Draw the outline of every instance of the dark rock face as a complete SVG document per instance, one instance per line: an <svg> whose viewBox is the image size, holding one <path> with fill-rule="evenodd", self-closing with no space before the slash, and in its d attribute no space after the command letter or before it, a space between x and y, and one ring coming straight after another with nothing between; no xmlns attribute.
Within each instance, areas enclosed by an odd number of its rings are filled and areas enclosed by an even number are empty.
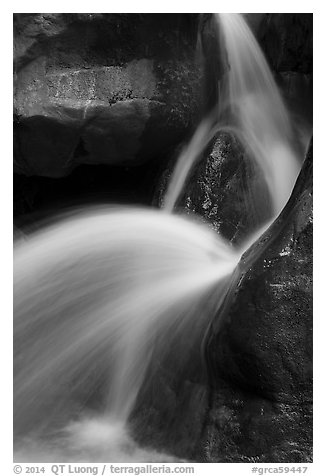
<svg viewBox="0 0 326 476"><path fill-rule="evenodd" d="M306 74L312 74L313 56L313 13L272 13L262 14L250 13L245 15L247 22L254 33L273 71L280 73L289 71Z"/></svg>
<svg viewBox="0 0 326 476"><path fill-rule="evenodd" d="M278 73L276 79L286 101L286 103L291 113L294 126L297 132L298 142L302 144L301 147L304 150L312 134L313 116L313 81L312 74L305 74L291 71Z"/></svg>
<svg viewBox="0 0 326 476"><path fill-rule="evenodd" d="M167 344L168 354L153 362L148 378L149 384L142 390L132 422L142 443L197 461L302 462L311 460L311 333L312 239L311 150L292 196L282 215L242 260L233 278L232 286L204 341L205 362L200 354L200 345L204 338L205 327L199 328L197 339L179 363L180 349L177 342ZM178 144L196 121L200 107L201 69L196 57L197 37L197 17L192 15L58 14L15 14L16 77L15 110L15 169L19 174L17 206L19 215L34 210L39 195L46 196L49 182L37 183L31 175L50 177L74 177L73 169L79 164L136 164L148 159L154 161ZM193 172L177 205L187 212L199 215L220 234L236 245L269 216L269 204L263 186L237 140L229 134L220 134ZM251 21L288 100L296 105L300 96L310 108L312 57L311 45L312 31L311 15L260 14ZM210 105L217 99L216 43L206 23L204 43L207 71L214 62L215 72L206 78ZM85 182L93 194L98 193L97 183L92 189L88 183L94 181L87 165L78 181L78 190L85 190ZM213 315L214 296L209 296L198 310L198 321ZM104 188L122 180L119 173L107 181L103 172ZM161 201L170 171L167 170L160 191ZM53 192L55 198L66 178L62 178ZM64 186L71 191L71 181ZM154 171L146 184L155 176Z"/></svg>
<svg viewBox="0 0 326 476"><path fill-rule="evenodd" d="M293 115L293 121L297 128L298 137L304 145L312 134L312 109L313 87L312 81L313 65L313 14L294 14L267 14L262 16L256 31L257 38L271 68L275 73L275 78L281 90L289 108Z"/></svg>
<svg viewBox="0 0 326 476"><path fill-rule="evenodd" d="M259 241L244 255L233 278L234 283L230 290L218 317L212 325L207 344L207 360L210 370L210 383L214 382L214 388L211 393L207 435L206 458L210 461L306 462L311 460L312 434L312 219L312 146L290 200L278 219Z"/></svg>
<svg viewBox="0 0 326 476"><path fill-rule="evenodd" d="M279 72L292 71L307 74L312 73L312 67L313 57L312 53L313 39L312 33L313 29L313 13L292 13L286 14L282 13L274 14L267 14L263 16L257 32L258 40L262 47L273 70Z"/></svg>
<svg viewBox="0 0 326 476"><path fill-rule="evenodd" d="M143 388L133 419L136 437L145 445L163 448L182 458L211 462L311 462L312 444L312 232L312 150L311 146L291 197L283 212L261 239L246 252L233 276L223 303L213 320L214 296L207 296L193 322L202 323L202 327L190 353L181 366L177 365L180 348L169 345L170 357L163 357L158 364L153 364L148 379L148 386ZM216 142L208 159L198 166L186 189L187 193L179 200L179 206L187 206L191 197L194 210L221 233L228 234L228 229L246 235L236 218L245 220L243 198L240 193L238 202L232 194L231 180L236 182L235 190L239 190L248 165L233 138L223 133ZM212 213L210 208L205 209L203 197L208 196L213 204L219 204L219 193L225 200ZM218 143L222 154L221 167L216 170L212 165ZM225 223L219 217L233 217L234 223ZM205 359L198 353L201 346ZM243 204L243 209L237 210L238 204ZM222 215L226 206L228 213Z"/></svg>
<svg viewBox="0 0 326 476"><path fill-rule="evenodd" d="M127 205L150 205L157 181L160 175L160 169L164 164L164 159L143 164L136 167L121 166L111 167L104 165L91 165L83 164L77 167L67 176L60 179L56 178L36 176L29 177L19 174L14 174L14 219L17 227L23 227L25 232L34 223L58 214L58 212L71 207L89 206L91 204L108 204L117 203Z"/></svg>
<svg viewBox="0 0 326 476"><path fill-rule="evenodd" d="M197 31L197 15L160 14L16 14L14 18L15 34L15 170L26 175L40 175L52 177L66 176L77 164L133 164L152 158L180 140L196 120L200 103L201 72L196 55Z"/></svg>
<svg viewBox="0 0 326 476"><path fill-rule="evenodd" d="M272 213L271 205L266 185L261 173L247 154L234 135L222 132L217 135L210 149L194 167L188 179L183 193L178 200L176 206L187 213L199 215L217 232L233 244L239 244L246 237L271 217ZM162 204L168 178L172 172L168 171L164 175L159 194L159 203Z"/></svg>
<svg viewBox="0 0 326 476"><path fill-rule="evenodd" d="M255 35L273 72L278 85L293 116L293 123L297 129L298 140L302 142L304 151L312 133L313 116L312 112L313 86L312 82L313 64L313 14L293 13L272 14L245 14L247 21Z"/></svg>
<svg viewBox="0 0 326 476"><path fill-rule="evenodd" d="M215 297L216 289L206 293L198 302L191 304L185 315L188 325L180 325L180 329L173 329L158 337L153 353L149 369L137 399L137 402L132 414L130 423L133 430L133 437L142 445L172 454L178 457L198 461L203 460L201 444L208 408L208 392L206 367L201 355L201 343L203 342L209 319L213 316L216 302Z"/></svg>

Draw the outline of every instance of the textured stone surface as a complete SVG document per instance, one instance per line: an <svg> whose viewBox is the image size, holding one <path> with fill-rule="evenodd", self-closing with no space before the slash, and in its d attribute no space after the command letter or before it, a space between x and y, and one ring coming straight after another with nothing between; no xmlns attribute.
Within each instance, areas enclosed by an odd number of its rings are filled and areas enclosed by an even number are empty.
<svg viewBox="0 0 326 476"><path fill-rule="evenodd" d="M180 140L196 120L200 104L200 84L201 74L196 54L197 30L195 15L159 14L15 14L15 36L15 170L26 175L40 175L52 177L66 176L78 163L99 164L132 164L141 162L160 154Z"/></svg>
<svg viewBox="0 0 326 476"><path fill-rule="evenodd" d="M211 462L306 462L312 459L312 235L312 152L311 148L290 199L281 215L259 240L244 255L231 279L229 290L220 309L216 312L217 289L203 300L190 318L196 325L196 336L189 353L184 352L183 341L170 342L166 348L167 355L154 358L132 419L136 438L143 444L168 451L182 458Z"/></svg>
<svg viewBox="0 0 326 476"><path fill-rule="evenodd" d="M311 210L310 170L307 164L293 195L285 211L258 246L254 247L239 266L221 318L214 320L206 350L209 378L199 352L203 329L185 361L178 362L180 347L175 343L167 347L172 354L154 362L150 371L155 376L140 397L134 423L145 443L184 457L207 461L308 461L311 457ZM132 22L127 15L77 14L16 14L15 167L20 174L59 177L69 174L76 165L102 163L109 164L134 163L163 154L182 139L195 120L201 81L196 56L196 20L192 17L162 15L157 22L154 15L135 15ZM223 141L217 140L209 156L196 167L179 206L202 216L215 229L235 243L241 240L241 232L255 225L243 212L243 197L255 188L262 197L259 184L250 183L252 168L244 159L242 149L232 137L225 135ZM287 96L295 103L311 85L311 29L297 19L295 33L291 33L291 22L276 13L253 20L269 59ZM19 201L24 213L34 207L36 192L28 177L23 177L17 190L24 197ZM213 41L206 40L206 68L216 60ZM214 86L215 71L209 81L211 99L216 97ZM197 310L201 319L207 310ZM279 32L278 49L273 46Z"/></svg>
<svg viewBox="0 0 326 476"><path fill-rule="evenodd" d="M189 214L196 214L201 217L218 233L233 244L239 244L252 232L271 217L272 211L265 181L260 172L246 153L234 135L222 132L216 136L210 148L193 168L182 193L176 204L177 208ZM174 161L172 161L169 168L162 177L162 181L159 187L156 199L161 206L163 202L168 180L172 173Z"/></svg>
<svg viewBox="0 0 326 476"><path fill-rule="evenodd" d="M312 146L291 198L281 215L260 240L243 257L233 278L233 284L225 300L224 305L211 327L206 349L207 362L210 369L210 383L215 385L210 396L209 422L207 435L206 458L210 461L306 462L311 460L312 448L312 240Z"/></svg>

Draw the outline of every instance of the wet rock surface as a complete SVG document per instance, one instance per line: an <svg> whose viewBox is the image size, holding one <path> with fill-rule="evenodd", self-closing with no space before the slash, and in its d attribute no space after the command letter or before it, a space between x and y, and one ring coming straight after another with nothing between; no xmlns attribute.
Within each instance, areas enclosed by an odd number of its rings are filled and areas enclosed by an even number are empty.
<svg viewBox="0 0 326 476"><path fill-rule="evenodd" d="M205 363L201 355L201 343L204 337L208 320L213 314L215 290L204 296L194 309L190 307L189 311L192 315L190 330L187 326L181 334L177 329L162 336L158 336L149 368L143 385L137 398L137 402L130 418L130 425L132 429L134 438L143 446L163 450L178 457L197 461L202 460L200 444L205 426L205 420L208 407L208 400L207 373Z"/></svg>
<svg viewBox="0 0 326 476"><path fill-rule="evenodd" d="M233 134L221 132L215 138L209 149L195 165L191 171L183 192L177 201L176 208L181 211L191 215L196 214L203 218L215 231L234 245L241 243L250 233L255 231L272 216L272 211L265 181L261 173ZM164 205L164 196L169 179L173 171L173 160L163 177L157 193L159 206Z"/></svg>
<svg viewBox="0 0 326 476"><path fill-rule="evenodd" d="M210 328L206 349L206 356L209 369L210 383L214 383L210 396L208 424L206 439L206 457L208 461L219 461L304 462L311 461L312 441L312 145L293 193L282 214L260 240L243 257L233 278L233 284L221 310Z"/></svg>
<svg viewBox="0 0 326 476"><path fill-rule="evenodd" d="M200 102L200 86L201 73L196 57L197 15L147 14L15 14L15 38L15 171L28 175L59 177L67 175L80 163L95 164L135 164L151 159L174 144L178 143L196 120Z"/></svg>
<svg viewBox="0 0 326 476"><path fill-rule="evenodd" d="M190 353L180 366L177 362L180 349L169 343L168 350L169 354L151 366L146 385L142 390L132 420L136 436L142 444L172 452L180 457L209 462L308 462L312 460L312 144L289 202L280 216L258 241L246 252L232 278L230 288L221 307L213 320L214 296L207 296L205 303L198 311L197 324L200 330ZM238 218L243 218L243 211L236 208L244 200L240 193L238 203L232 193L231 180L237 180L235 190L240 191L239 178L247 177L243 152L229 135L221 134L207 160L197 167L186 188L186 194L178 201L178 208L201 215L213 228L227 236L229 223L222 223L223 211L235 220L230 229L241 235ZM212 203L219 204L219 195L227 198L214 210L204 206L206 190ZM217 145L222 156L222 168L214 168L214 155ZM189 197L198 199L193 210L187 204L191 203ZM207 330L207 321L210 317L213 321ZM163 200L164 185L158 199Z"/></svg>
<svg viewBox="0 0 326 476"><path fill-rule="evenodd" d="M231 285L220 310L214 311L214 296L207 296L204 304L198 311L196 322L200 330L191 352L179 368L180 349L170 343L167 348L170 355L153 364L147 379L147 384L142 390L132 420L136 436L142 444L164 449L184 458L210 462L309 462L312 458L312 156L311 147L292 195L282 214L252 248L245 254L231 280ZM203 207L202 195L196 210L213 228L226 203L211 216ZM220 170L222 178L230 177L228 167ZM227 204L237 210L237 203L233 197ZM200 192L201 182L197 180L196 186ZM215 170L210 179L215 180L217 175ZM183 197L178 205L187 203ZM213 319L208 329L207 319ZM231 187L224 186L222 194ZM246 169L234 168L237 173ZM212 196L214 204L219 201ZM244 157L240 153L241 165ZM200 196L198 192L190 196Z"/></svg>
<svg viewBox="0 0 326 476"><path fill-rule="evenodd" d="M87 164L74 175L83 176L78 192L79 197L85 193L82 187L97 175L122 178L137 194L142 188L149 196L155 187L140 177L148 172L130 173L126 167L147 163L150 167L158 165L155 173L150 172L156 181L162 164L175 154L176 144L189 137L200 114L205 114L218 99L218 82L223 70L220 62L218 32L213 27L211 15L99 14L14 14L15 64L14 172L30 177L31 182L17 178L16 183L24 182L21 190L15 192L15 215L37 210L40 203L47 203L46 190L66 190L65 183L49 184L38 183L37 176L55 178L70 176L79 164ZM287 64L293 70L275 70L276 78L293 113L303 145L311 134L312 114L312 75L307 63L312 64L312 30L311 15L293 14L247 14L247 20L270 58L272 66ZM285 55L285 50L273 51L269 48L272 36L279 33L285 46L287 35L293 36L291 54L296 54L299 62L308 57L306 66L300 68L289 61L276 62L277 54ZM87 166L102 164L112 168L105 172L99 171L90 172ZM299 54L302 48L302 36L307 35L304 58ZM116 191L109 178L107 186L110 198ZM297 25L293 34L290 30L293 21ZM135 176L135 183L130 184L129 176ZM212 206L203 213L212 215ZM201 208L191 203L191 208ZM232 238L232 229L227 234Z"/></svg>
<svg viewBox="0 0 326 476"><path fill-rule="evenodd" d="M149 203L157 171L137 167L140 173L110 172L111 168L90 172L94 164L138 164L146 160L166 159L196 123L200 107L201 73L196 57L197 37L197 19L190 15L156 15L48 14L17 14L15 18L16 37L15 142L15 171L20 174L16 187L16 214L23 215L41 207L49 198L66 200L75 186L75 196L86 191L92 195L98 193L98 174L102 175L101 185L109 201L122 201L136 182L130 201ZM280 218L240 264L222 313L216 316L206 341L204 362L199 351L204 328L185 361L175 364L180 350L176 344L168 345L169 356L152 364L150 386L144 388L132 422L146 445L165 449L174 454L199 461L256 462L305 462L311 460L311 356L312 271L311 150L292 197ZM212 228L236 245L270 213L264 185L254 178L254 170L234 137L222 133L193 171L177 206L184 211L200 215ZM305 101L298 114L305 114L311 102L312 35L310 15L267 14L254 20L256 32L288 100L296 107L299 96ZM216 60L215 49L206 41L207 67ZM210 102L218 96L213 84L217 71L208 79ZM160 199L170 173L170 169L165 172ZM31 175L45 176L43 183ZM198 320L208 310L198 310ZM53 186L53 177L64 177L60 180ZM115 190L114 182L124 183ZM81 163L85 169L74 170Z"/></svg>
<svg viewBox="0 0 326 476"><path fill-rule="evenodd" d="M253 245L243 257L231 280L231 285L223 303L205 334L206 319L212 316L214 298L210 296L198 312L197 321L204 323L192 352L183 364L182 372L176 372L178 349L169 346L170 357L163 359L148 378L149 386L142 390L133 421L141 442L149 446L162 447L180 457L186 457L197 461L222 462L312 462L312 145L291 197L283 212L257 243ZM198 352L201 346L203 356Z"/></svg>

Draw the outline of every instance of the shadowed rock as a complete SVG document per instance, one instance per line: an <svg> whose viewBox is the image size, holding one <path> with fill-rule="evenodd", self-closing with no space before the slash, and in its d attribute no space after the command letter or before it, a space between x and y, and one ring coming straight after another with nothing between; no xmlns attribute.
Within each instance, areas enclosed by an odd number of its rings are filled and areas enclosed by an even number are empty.
<svg viewBox="0 0 326 476"><path fill-rule="evenodd" d="M191 172L183 192L177 202L176 207L184 212L202 217L217 233L235 245L239 244L251 233L256 230L272 216L271 204L266 184L261 172L233 134L221 132L215 138L213 143ZM162 205L168 180L171 175L172 163L170 169L163 175L158 194L158 203Z"/></svg>
<svg viewBox="0 0 326 476"><path fill-rule="evenodd" d="M311 149L293 194L283 213L259 242L247 252L233 277L233 285L208 334L206 354L209 370L209 379L200 358L199 345L191 348L183 361L176 363L179 349L177 342L167 343L168 355L152 364L150 386L144 388L143 403L138 405L137 427L144 424L143 441L185 457L209 461L309 462L311 455L311 290L312 280ZM155 154L179 142L195 120L198 104L198 85L200 75L195 57L196 25L180 16L175 24L168 15L149 26L144 16L85 14L16 15L16 80L15 111L16 115L15 166L18 173L59 177L69 174L79 163L133 163L150 158L155 159ZM232 136L220 135L207 159L200 163L193 173L178 206L202 216L213 228L236 244L264 218L269 209L261 184L254 177L252 166L244 159L244 152ZM305 68L280 59L274 66L287 74L287 67L303 73ZM198 309L198 316L213 312L209 304L207 309ZM246 216L245 201L249 199L252 207ZM32 190L29 194L28 207L32 207L33 196ZM261 200L251 199L255 189ZM290 93L298 95L290 83Z"/></svg>
<svg viewBox="0 0 326 476"><path fill-rule="evenodd" d="M166 356L154 357L146 382L140 393L132 419L135 437L145 445L163 449L181 457L198 461L219 462L306 462L311 460L312 389L311 376L312 342L311 338L312 290L312 145L291 197L282 214L259 240L246 252L232 278L229 290L219 311L215 293L209 293L194 312L197 336L190 349L176 339L166 339ZM205 356L207 370L200 355L200 346ZM216 317L207 329L207 322L215 313Z"/></svg>
<svg viewBox="0 0 326 476"><path fill-rule="evenodd" d="M15 110L16 125L15 146L15 170L26 175L40 175L52 177L66 176L79 163L96 164L135 164L152 158L180 140L196 120L200 104L200 87L201 73L196 54L197 30L197 15L145 14L15 14Z"/></svg>
<svg viewBox="0 0 326 476"><path fill-rule="evenodd" d="M300 13L291 13L287 14L281 13L274 13L264 15L257 33L258 39L273 70L280 72L283 71L294 71L304 73L312 73L312 67L313 57L312 53L313 39L312 33L313 29L313 13L308 13L304 14Z"/></svg>
<svg viewBox="0 0 326 476"><path fill-rule="evenodd" d="M223 306L210 329L206 349L206 356L210 371L210 383L215 385L210 396L209 424L207 428L206 457L209 461L307 462L311 460L312 442L312 250L312 144L291 198L280 216L257 243L253 245L243 257L233 277L233 284L228 293Z"/></svg>

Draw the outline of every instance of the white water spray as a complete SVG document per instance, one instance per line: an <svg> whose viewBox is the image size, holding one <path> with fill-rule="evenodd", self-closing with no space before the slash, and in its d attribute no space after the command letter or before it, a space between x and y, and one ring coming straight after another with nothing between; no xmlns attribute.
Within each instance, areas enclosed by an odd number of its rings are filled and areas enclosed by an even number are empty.
<svg viewBox="0 0 326 476"><path fill-rule="evenodd" d="M35 234L29 241L16 245L14 265L15 285L14 307L15 361L15 430L24 434L36 429L43 432L58 424L62 425L70 419L78 416L78 408L73 409L72 400L77 399L88 389L83 398L86 402L91 396L92 387L99 380L108 381L102 405L102 419L100 435L106 438L112 426L121 428L125 426L146 373L154 344L159 336L179 333L181 337L187 335L187 340L196 338L193 324L188 319L193 305L210 289L231 273L240 257L223 240L201 224L153 210L139 209L118 209L83 213ZM94 425L93 419L71 423L65 429L72 438L72 442L81 440L85 443L85 435ZM89 445L94 445L90 432Z"/></svg>
<svg viewBox="0 0 326 476"><path fill-rule="evenodd" d="M269 67L260 48L251 31L242 16L229 14L218 14L227 53L229 66L228 76L222 87L221 100L219 104L220 113L221 117L229 110L230 117L229 121L235 125L241 134L240 138L248 149L257 165L262 171L272 199L274 211L274 217L278 215L288 200L299 172L301 162L295 150L292 127L289 116Z"/></svg>
<svg viewBox="0 0 326 476"><path fill-rule="evenodd" d="M271 72L256 40L242 16L237 14L215 14L216 26L220 25L221 39L227 53L227 71L220 85L220 94L218 107L201 123L190 142L181 155L174 174L170 183L165 201L165 207L167 211L172 211L181 192L185 181L193 165L205 148L219 131L231 132L236 135L246 148L263 177L268 187L273 205L273 215L271 219L275 218L283 208L289 198L300 169L301 161L295 149L292 127L289 116Z"/></svg>
<svg viewBox="0 0 326 476"><path fill-rule="evenodd" d="M216 301L222 300L225 290L225 281L237 265L244 248L236 252L223 240L202 224L155 210L121 209L89 210L63 220L17 244L14 258L15 408L15 429L18 436L16 459L53 460L118 460L159 461L162 456L139 451L128 435L127 421L145 378L153 349L160 342L167 342L171 335L196 342L194 319L206 320L210 317L193 311L210 289L216 289ZM263 173L273 201L275 215L281 210L290 194L299 169L291 143L291 127L283 104L267 65L253 37L240 16L222 14L219 18L225 40L230 69L222 86L222 96L217 115L204 120L181 155L166 195L165 211L172 211L191 166L218 130L236 131ZM35 443L45 436L51 437L54 445L34 452ZM94 407L95 416L87 409L91 401ZM30 435L28 442L18 438ZM253 242L251 237L246 246Z"/></svg>

